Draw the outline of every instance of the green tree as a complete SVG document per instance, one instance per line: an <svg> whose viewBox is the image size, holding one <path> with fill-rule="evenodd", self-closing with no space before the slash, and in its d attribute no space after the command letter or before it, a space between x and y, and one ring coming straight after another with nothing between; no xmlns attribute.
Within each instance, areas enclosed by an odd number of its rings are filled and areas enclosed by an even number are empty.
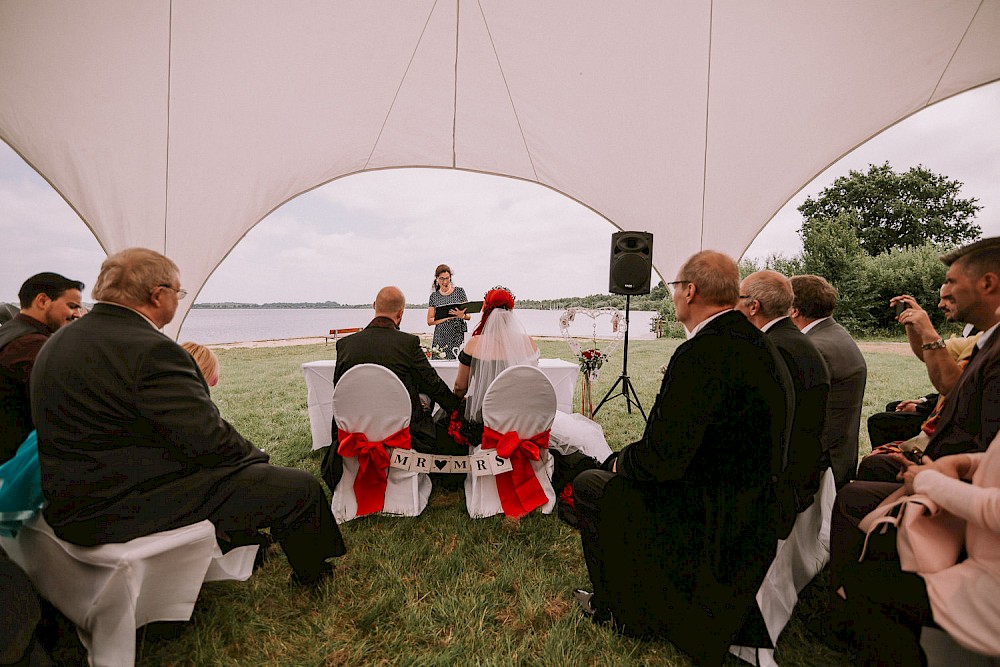
<svg viewBox="0 0 1000 667"><path fill-rule="evenodd" d="M850 171L848 176L839 178L815 198L809 197L798 209L805 219L799 233L807 247L812 236L831 219L852 224L863 253L873 257L890 250L923 245L928 243L938 246L956 246L978 239L982 229L973 221L980 208L976 198L963 199L959 196L963 183L932 172L921 165L897 174L887 162L880 166L870 165L868 172Z"/></svg>
<svg viewBox="0 0 1000 667"><path fill-rule="evenodd" d="M823 276L839 290L855 276L858 265L864 255L857 232L857 216L852 212L843 212L831 218L818 218L809 223L809 233L803 236L803 250L802 273Z"/></svg>

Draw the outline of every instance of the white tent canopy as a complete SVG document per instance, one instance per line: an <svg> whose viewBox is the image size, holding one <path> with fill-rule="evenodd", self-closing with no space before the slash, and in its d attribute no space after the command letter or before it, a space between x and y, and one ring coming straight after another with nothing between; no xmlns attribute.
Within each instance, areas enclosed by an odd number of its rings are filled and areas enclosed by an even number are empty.
<svg viewBox="0 0 1000 667"><path fill-rule="evenodd" d="M739 256L785 202L833 161L892 124L948 96L1000 79L1000 0L760 0L608 2L604 0L271 0L4 0L0 5L0 136L59 191L110 253L135 244L159 249L180 264L184 285L196 293L239 239L270 212L297 195L335 179L363 171L403 167L453 168L515 177L547 186L589 207L620 228L654 232L654 267L668 275L691 252L710 247Z"/></svg>

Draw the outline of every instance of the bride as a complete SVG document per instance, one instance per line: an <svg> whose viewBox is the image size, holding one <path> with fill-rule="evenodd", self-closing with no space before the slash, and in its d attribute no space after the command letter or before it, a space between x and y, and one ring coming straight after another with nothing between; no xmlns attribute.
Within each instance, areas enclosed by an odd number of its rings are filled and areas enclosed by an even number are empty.
<svg viewBox="0 0 1000 667"><path fill-rule="evenodd" d="M537 345L527 333L514 311L515 298L508 288L498 286L486 293L480 322L458 357L459 369L454 388L455 395L465 398L465 410L460 428L455 421L449 431L462 444L478 445L481 441L483 428L482 408L484 395L492 382L502 371L511 366L523 364L537 366L540 354ZM579 414L569 414L557 411L551 430L550 450L561 455L581 454L600 463L612 454L602 430L597 423Z"/></svg>
<svg viewBox="0 0 1000 667"><path fill-rule="evenodd" d="M537 346L513 312L515 301L514 295L505 287L497 286L486 293L480 322L458 356L459 368L453 392L460 398L465 398L464 428L463 433L475 444L481 439L483 398L489 385L502 371L511 366L524 364L537 366L540 354Z"/></svg>

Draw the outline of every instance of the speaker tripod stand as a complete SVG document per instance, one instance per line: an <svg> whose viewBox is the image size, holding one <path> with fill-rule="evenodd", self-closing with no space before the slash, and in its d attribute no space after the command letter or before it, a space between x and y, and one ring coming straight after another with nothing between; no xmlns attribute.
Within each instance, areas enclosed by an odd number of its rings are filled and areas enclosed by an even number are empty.
<svg viewBox="0 0 1000 667"><path fill-rule="evenodd" d="M629 377L627 369L629 330L630 296L626 294L626 305L624 343L623 348L623 364L621 373L615 382L593 411L592 416L596 415L602 406L612 397L619 385L621 385L621 394L625 399L628 413L631 414L633 401L645 420L646 414L642 407L635 389Z"/></svg>

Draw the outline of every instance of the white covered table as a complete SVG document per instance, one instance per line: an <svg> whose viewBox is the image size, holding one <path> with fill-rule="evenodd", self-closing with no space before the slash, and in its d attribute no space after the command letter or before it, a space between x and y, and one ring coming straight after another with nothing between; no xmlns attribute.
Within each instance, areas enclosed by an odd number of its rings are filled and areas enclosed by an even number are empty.
<svg viewBox="0 0 1000 667"><path fill-rule="evenodd" d="M332 401L335 360L319 360L302 364L307 390L307 404L314 450L332 444ZM579 371L577 364L560 359L540 359L539 368L551 382L556 392L558 410L569 413L573 410L573 397L577 375ZM431 360L431 364L439 375L450 388L454 386L459 364L457 360Z"/></svg>

